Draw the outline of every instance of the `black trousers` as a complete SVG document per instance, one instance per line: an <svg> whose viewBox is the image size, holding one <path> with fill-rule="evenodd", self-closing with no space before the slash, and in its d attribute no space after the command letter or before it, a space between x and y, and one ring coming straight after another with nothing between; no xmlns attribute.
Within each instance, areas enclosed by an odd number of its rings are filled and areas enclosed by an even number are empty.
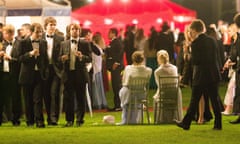
<svg viewBox="0 0 240 144"><path fill-rule="evenodd" d="M43 114L43 84L44 84L42 79L41 78L39 71L35 71L34 79L33 84L26 84L22 86L23 89L23 93L25 102L25 111L27 122L27 124L34 124L35 120L37 122L42 122L44 121Z"/></svg>
<svg viewBox="0 0 240 144"><path fill-rule="evenodd" d="M121 69L119 68L116 69L111 71L111 78L112 86L114 97L114 107L116 108L120 108L120 102L121 104L119 96L119 92L122 86L121 77Z"/></svg>
<svg viewBox="0 0 240 144"><path fill-rule="evenodd" d="M210 98L214 113L215 116L214 125L215 128L222 128L222 117L220 108L220 104L218 98L218 84L204 84L206 85L201 85L193 86L192 89L192 95L189 107L186 114L183 119L183 121L182 121L185 126L190 126L191 124L191 122L195 115L197 111L199 103L200 97L203 95L205 95Z"/></svg>
<svg viewBox="0 0 240 144"><path fill-rule="evenodd" d="M4 107L5 106L10 106L10 110L11 116L12 116L10 120L14 123L18 123L20 122L19 118L20 119L22 112L21 94L20 90L20 86L18 83L18 74L14 74L7 72L0 72L0 89L1 93L0 100L0 123L2 123L2 115Z"/></svg>
<svg viewBox="0 0 240 144"><path fill-rule="evenodd" d="M74 122L74 113L76 110L77 119L76 121L80 123L84 123L84 118L86 107L86 82L81 80L76 79L76 71L70 71L68 74L68 78L66 82L64 84L64 102L66 118L66 121L71 122L69 121ZM75 106L76 103L76 108Z"/></svg>
<svg viewBox="0 0 240 144"><path fill-rule="evenodd" d="M47 114L47 120L49 123L53 122L57 122L59 118L60 110L60 90L61 80L56 74L53 65L49 65L49 77L48 79L44 81L44 96L43 94L44 102Z"/></svg>

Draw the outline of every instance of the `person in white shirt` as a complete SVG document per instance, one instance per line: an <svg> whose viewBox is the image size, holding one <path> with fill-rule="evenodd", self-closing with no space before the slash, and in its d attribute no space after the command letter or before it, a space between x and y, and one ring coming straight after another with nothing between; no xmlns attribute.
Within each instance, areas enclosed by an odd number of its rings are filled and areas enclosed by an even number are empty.
<svg viewBox="0 0 240 144"><path fill-rule="evenodd" d="M159 76L178 76L177 67L169 62L169 56L167 51L165 50L161 50L157 52L157 59L159 66L154 72L155 79L156 83L158 86L158 88L154 96L153 95L154 101L158 101L159 97L159 91L160 93L159 84ZM179 88L178 105L177 111L175 117L176 120L182 120L183 116L182 105L182 94L180 88ZM160 123L162 120L162 118L160 118Z"/></svg>
<svg viewBox="0 0 240 144"><path fill-rule="evenodd" d="M93 102L93 107L98 109L102 109L107 108L107 101L105 95L104 87L103 83L102 70L102 56L104 55L103 50L105 47L105 43L103 38L101 34L97 32L93 35L93 42L96 47L97 47L101 54L102 55L98 55L93 52L92 53L92 58L93 76L92 80Z"/></svg>
<svg viewBox="0 0 240 144"><path fill-rule="evenodd" d="M133 61L132 65L127 65L125 68L122 81L122 87L120 90L119 94L121 102L122 112L122 120L120 124L121 125L126 124L127 120L127 113L129 98L130 90L128 89L129 79L131 77L145 76L150 78L152 71L152 69L144 65L144 57L143 52L139 51L135 51L132 55L132 61ZM140 113L136 112L132 112L131 115L131 117L129 123L133 124L138 122L140 117L137 115Z"/></svg>

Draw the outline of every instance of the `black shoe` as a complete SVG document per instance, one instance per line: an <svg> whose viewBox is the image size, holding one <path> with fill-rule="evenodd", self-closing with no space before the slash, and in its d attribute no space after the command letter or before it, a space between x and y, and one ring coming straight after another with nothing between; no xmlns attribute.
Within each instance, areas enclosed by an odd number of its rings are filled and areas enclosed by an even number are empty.
<svg viewBox="0 0 240 144"><path fill-rule="evenodd" d="M118 107L119 108L115 108L115 111L122 111L122 108Z"/></svg>
<svg viewBox="0 0 240 144"><path fill-rule="evenodd" d="M222 128L220 128L214 127L213 130L222 130Z"/></svg>
<svg viewBox="0 0 240 144"><path fill-rule="evenodd" d="M83 122L76 122L76 126L79 127L83 125Z"/></svg>
<svg viewBox="0 0 240 144"><path fill-rule="evenodd" d="M240 118L235 119L237 120L231 121L228 123L235 124L239 124L240 122Z"/></svg>
<svg viewBox="0 0 240 144"><path fill-rule="evenodd" d="M58 122L48 122L48 125L55 126L59 125L56 123Z"/></svg>
<svg viewBox="0 0 240 144"><path fill-rule="evenodd" d="M20 121L13 121L12 124L14 126L20 126Z"/></svg>
<svg viewBox="0 0 240 144"><path fill-rule="evenodd" d="M68 121L65 125L65 127L72 127L73 126L73 122L72 121Z"/></svg>
<svg viewBox="0 0 240 144"><path fill-rule="evenodd" d="M37 128L44 128L45 126L46 125L42 122L37 122L36 125Z"/></svg>
<svg viewBox="0 0 240 144"><path fill-rule="evenodd" d="M27 127L33 127L34 125L34 123L27 123Z"/></svg>
<svg viewBox="0 0 240 144"><path fill-rule="evenodd" d="M115 111L115 107L113 108L107 108L107 110L111 112Z"/></svg>
<svg viewBox="0 0 240 144"><path fill-rule="evenodd" d="M190 127L183 124L183 122L177 121L175 121L176 125L181 128L185 130L189 130L190 128Z"/></svg>

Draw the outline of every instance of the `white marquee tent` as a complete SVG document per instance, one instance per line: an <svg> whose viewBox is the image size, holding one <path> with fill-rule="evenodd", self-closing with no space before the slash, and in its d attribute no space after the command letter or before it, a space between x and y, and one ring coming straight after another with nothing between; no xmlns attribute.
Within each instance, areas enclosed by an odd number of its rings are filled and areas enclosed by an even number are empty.
<svg viewBox="0 0 240 144"><path fill-rule="evenodd" d="M42 24L45 17L52 16L54 16L57 20L58 25L57 26L61 31L65 32L65 26L71 22L71 5L69 1L65 0L66 1L56 0L23 0L19 1L13 0L0 0L0 22L4 23L5 24L12 24L17 28L19 28L23 23L27 23L38 22Z"/></svg>

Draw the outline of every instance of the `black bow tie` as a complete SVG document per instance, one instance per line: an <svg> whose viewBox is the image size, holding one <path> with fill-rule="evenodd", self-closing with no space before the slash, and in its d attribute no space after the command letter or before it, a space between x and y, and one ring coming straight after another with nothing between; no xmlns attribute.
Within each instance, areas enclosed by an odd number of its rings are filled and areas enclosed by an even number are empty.
<svg viewBox="0 0 240 144"><path fill-rule="evenodd" d="M47 35L47 38L53 38L53 35Z"/></svg>
<svg viewBox="0 0 240 144"><path fill-rule="evenodd" d="M7 45L11 45L12 47L12 42L7 42Z"/></svg>
<svg viewBox="0 0 240 144"><path fill-rule="evenodd" d="M39 43L41 41L37 40L33 40L30 42L35 43Z"/></svg>
<svg viewBox="0 0 240 144"><path fill-rule="evenodd" d="M71 42L77 44L77 40L71 40Z"/></svg>

